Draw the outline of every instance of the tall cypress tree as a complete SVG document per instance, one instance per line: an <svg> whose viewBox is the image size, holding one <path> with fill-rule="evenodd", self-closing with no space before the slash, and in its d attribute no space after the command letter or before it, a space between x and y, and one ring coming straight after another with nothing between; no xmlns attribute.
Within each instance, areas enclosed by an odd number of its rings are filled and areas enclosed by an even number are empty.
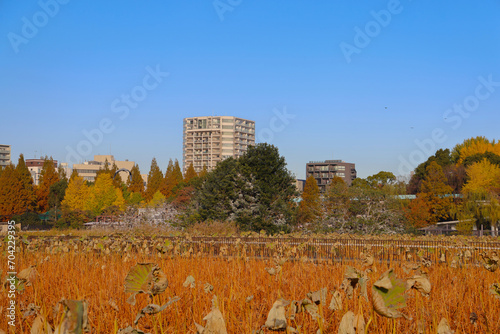
<svg viewBox="0 0 500 334"><path fill-rule="evenodd" d="M37 196L37 200L38 208L39 212L46 212L49 208L49 199L50 187L55 183L59 181L59 176L54 166L54 162L52 158L45 157L43 166L40 175L40 182L36 192Z"/></svg>
<svg viewBox="0 0 500 334"><path fill-rule="evenodd" d="M192 163L191 163L187 169L185 174L184 177L184 181L187 183L192 179L198 176L197 175L197 174Z"/></svg>
<svg viewBox="0 0 500 334"><path fill-rule="evenodd" d="M19 160L15 170L18 178L22 183L22 189L19 189L19 195L17 196L20 202L20 207L25 208L24 211L31 211L35 209L36 200L36 196L33 184L33 180L30 172L27 166L26 166L23 154L20 154Z"/></svg>
<svg viewBox="0 0 500 334"><path fill-rule="evenodd" d="M144 182L142 178L138 164L135 164L131 170L131 179L129 179L127 183L128 191L131 192L138 193L142 195L144 194Z"/></svg>
<svg viewBox="0 0 500 334"><path fill-rule="evenodd" d="M160 192L167 198L172 197L173 195L173 190L174 188L177 184L174 177L174 167L172 159L170 159L168 164L162 184L160 188Z"/></svg>
<svg viewBox="0 0 500 334"><path fill-rule="evenodd" d="M23 184L21 180L17 175L15 167L11 164L3 168L0 178L0 216L6 216L8 220L15 214L21 214L26 211L26 207L22 204L23 200L19 200L19 195L20 189L23 189Z"/></svg>
<svg viewBox="0 0 500 334"><path fill-rule="evenodd" d="M176 185L178 185L184 181L184 180L180 166L178 160L176 159L174 164L173 173L173 177L176 182Z"/></svg>
<svg viewBox="0 0 500 334"><path fill-rule="evenodd" d="M307 178L302 195L302 200L299 205L299 207L297 219L299 223L310 223L315 221L321 215L321 211L320 192L316 179L312 175Z"/></svg>
<svg viewBox="0 0 500 334"><path fill-rule="evenodd" d="M158 166L157 162L155 158L153 158L148 176L146 192L145 193L145 197L147 201L150 201L153 197L157 190L158 191L163 181L163 174L161 170Z"/></svg>

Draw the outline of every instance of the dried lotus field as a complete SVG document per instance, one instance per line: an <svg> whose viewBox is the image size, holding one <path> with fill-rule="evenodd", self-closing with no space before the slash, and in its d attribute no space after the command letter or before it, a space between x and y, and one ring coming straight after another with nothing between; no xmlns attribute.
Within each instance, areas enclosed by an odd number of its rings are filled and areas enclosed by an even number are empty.
<svg viewBox="0 0 500 334"><path fill-rule="evenodd" d="M19 239L16 259L18 270L15 285L17 296L16 327L9 326L6 316L0 317L0 328L9 333L273 333L500 333L500 285L498 239L481 239L482 243L475 243L474 239L440 239L426 238L415 240L400 239L388 240L373 238L356 239L337 236L323 239L301 238L224 238L166 237L126 234L115 234L106 236L71 236L23 237ZM2 285L0 306L4 315L8 304L7 294L10 282ZM4 283L7 271L5 260L1 268Z"/></svg>

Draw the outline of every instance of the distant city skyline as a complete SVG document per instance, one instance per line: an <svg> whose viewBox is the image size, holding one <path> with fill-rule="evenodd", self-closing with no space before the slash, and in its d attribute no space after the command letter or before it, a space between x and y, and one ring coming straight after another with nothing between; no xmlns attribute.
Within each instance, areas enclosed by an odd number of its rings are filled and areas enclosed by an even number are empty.
<svg viewBox="0 0 500 334"><path fill-rule="evenodd" d="M155 0L144 3L129 1L88 2L43 0L34 2L1 2L0 7L0 113L0 144L11 145L11 160L15 164L21 152L27 159L48 155L61 162L74 163L92 159L94 155L113 154L117 160L133 159L146 174L154 156L164 173L170 158L182 162L182 122L184 118L205 115L233 116L255 121L256 143L267 142L277 146L297 178L304 179L307 161L342 160L355 163L358 177L364 178L384 170L403 176L440 148L451 148L468 138L480 136L499 140L500 108L500 27L498 23L500 1L490 0L474 3L462 0L433 2L402 0L359 2L256 1L224 2L227 6L214 6L214 2L168 1Z"/></svg>

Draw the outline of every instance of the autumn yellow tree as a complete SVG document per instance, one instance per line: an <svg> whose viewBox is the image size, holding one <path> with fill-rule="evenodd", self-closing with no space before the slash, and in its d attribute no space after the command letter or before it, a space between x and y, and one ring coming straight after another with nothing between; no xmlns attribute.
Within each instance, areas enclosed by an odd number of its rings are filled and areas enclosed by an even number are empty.
<svg viewBox="0 0 500 334"><path fill-rule="evenodd" d="M452 152L452 159L458 163L458 164L462 164L466 158L474 155L489 152L500 156L500 143L495 140L490 140L481 136L477 136L479 137L471 138L466 140L461 144L456 145Z"/></svg>
<svg viewBox="0 0 500 334"><path fill-rule="evenodd" d="M166 197L159 191L157 191L154 195L152 199L148 204L151 207L158 207L164 204L166 200Z"/></svg>
<svg viewBox="0 0 500 334"><path fill-rule="evenodd" d="M472 193L485 192L495 192L496 189L500 188L500 166L490 163L486 158L482 161L474 164L467 168L466 172L469 180L464 186L462 190L464 194Z"/></svg>
<svg viewBox="0 0 500 334"><path fill-rule="evenodd" d="M112 179L110 175L106 173L103 173L97 176L94 186L90 188L90 193L88 198L86 207L95 214L98 215L102 213L102 211L112 206L116 206L123 210L125 202L122 193L120 189L114 187Z"/></svg>
<svg viewBox="0 0 500 334"><path fill-rule="evenodd" d="M64 198L61 204L63 207L72 211L82 211L86 210L90 192L89 188L85 181L77 173L73 173L70 178L68 186L66 190Z"/></svg>
<svg viewBox="0 0 500 334"><path fill-rule="evenodd" d="M483 161L475 163L467 168L468 181L463 188L464 201L457 209L459 218L464 225L469 226L468 221L472 221L477 224L490 225L491 227L492 235L498 235L498 224L500 220L500 166L490 163L486 158Z"/></svg>

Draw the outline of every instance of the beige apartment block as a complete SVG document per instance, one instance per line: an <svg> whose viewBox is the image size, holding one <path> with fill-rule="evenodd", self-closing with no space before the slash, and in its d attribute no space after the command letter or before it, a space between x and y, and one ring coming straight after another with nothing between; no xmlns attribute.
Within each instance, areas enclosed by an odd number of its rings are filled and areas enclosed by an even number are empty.
<svg viewBox="0 0 500 334"><path fill-rule="evenodd" d="M183 168L184 173L192 162L196 172L202 171L203 167L207 166L208 170L212 170L218 162L230 157L238 158L245 152L250 145L255 145L255 122L253 121L231 116L205 116L197 117L185 118L183 122Z"/></svg>
<svg viewBox="0 0 500 334"><path fill-rule="evenodd" d="M135 162L126 160L124 161L119 161L115 160L113 155L94 155L94 160L90 161L87 161L82 164L73 164L73 169L77 171L78 175L85 180L90 182L94 182L97 174L97 171L105 168L105 163L107 159L109 168L111 169L114 162L119 169L126 168L129 172L135 164ZM130 173L122 172L119 174L123 182L127 182Z"/></svg>
<svg viewBox="0 0 500 334"><path fill-rule="evenodd" d="M0 144L0 168L3 167L8 166L11 162L11 146L9 145L4 145Z"/></svg>

